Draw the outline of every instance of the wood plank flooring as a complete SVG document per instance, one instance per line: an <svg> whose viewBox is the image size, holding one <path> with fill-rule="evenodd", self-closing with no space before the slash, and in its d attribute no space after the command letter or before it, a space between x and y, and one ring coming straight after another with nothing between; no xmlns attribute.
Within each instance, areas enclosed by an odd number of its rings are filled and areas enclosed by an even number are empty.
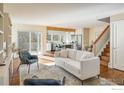
<svg viewBox="0 0 124 93"><path fill-rule="evenodd" d="M11 78L10 76L10 85L20 85L20 81L18 80L20 80L19 76L19 72L17 70L18 66L20 62L18 58L16 59L14 59L13 64L13 74Z"/></svg>
<svg viewBox="0 0 124 93"><path fill-rule="evenodd" d="M124 72L122 71L117 70L108 68L108 67L101 65L100 68L100 77L101 77L105 78L109 80L112 79L116 79L114 78L121 80L119 79L124 79ZM10 80L10 85L19 85L19 74L17 70L17 68L19 64L19 63L18 59L15 59L14 62L14 71L13 75ZM43 62L41 63L46 64L47 62L47 64L52 62L52 61L41 59L40 62ZM112 81L115 82L117 81Z"/></svg>

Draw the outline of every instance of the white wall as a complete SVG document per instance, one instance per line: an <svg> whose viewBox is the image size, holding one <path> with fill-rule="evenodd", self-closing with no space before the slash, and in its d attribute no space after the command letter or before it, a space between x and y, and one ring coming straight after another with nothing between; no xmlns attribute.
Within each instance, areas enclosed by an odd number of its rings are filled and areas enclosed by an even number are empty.
<svg viewBox="0 0 124 93"><path fill-rule="evenodd" d="M44 53L46 49L46 42L47 28L44 26L32 25L18 24L14 24L12 27L12 43L15 43L17 48L18 48L18 36L17 38L18 34L17 35L18 31L37 31L42 33L42 45L41 43L42 49L41 47L42 51L40 52Z"/></svg>
<svg viewBox="0 0 124 93"><path fill-rule="evenodd" d="M110 21L112 22L117 21L124 20L124 13L119 13L121 14L114 15L110 17Z"/></svg>
<svg viewBox="0 0 124 93"><path fill-rule="evenodd" d="M83 28L77 28L75 32L75 34L79 35L82 34L83 36Z"/></svg>
<svg viewBox="0 0 124 93"><path fill-rule="evenodd" d="M93 44L91 43L93 42L97 39L99 35L103 32L106 27L107 27L108 23L106 23L103 25L92 27L90 28L89 35L89 45Z"/></svg>

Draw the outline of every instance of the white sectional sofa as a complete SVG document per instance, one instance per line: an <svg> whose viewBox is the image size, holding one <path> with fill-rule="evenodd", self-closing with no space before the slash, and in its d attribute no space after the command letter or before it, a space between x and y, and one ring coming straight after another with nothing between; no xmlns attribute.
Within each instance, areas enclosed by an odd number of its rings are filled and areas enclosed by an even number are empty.
<svg viewBox="0 0 124 93"><path fill-rule="evenodd" d="M93 53L84 51L75 50L71 49L66 49L68 50L63 50L59 52L56 52L55 55L55 65L58 66L59 66L71 73L77 77L81 80L83 81L84 80L98 75L99 77L100 71L100 62L99 57L95 57Z"/></svg>

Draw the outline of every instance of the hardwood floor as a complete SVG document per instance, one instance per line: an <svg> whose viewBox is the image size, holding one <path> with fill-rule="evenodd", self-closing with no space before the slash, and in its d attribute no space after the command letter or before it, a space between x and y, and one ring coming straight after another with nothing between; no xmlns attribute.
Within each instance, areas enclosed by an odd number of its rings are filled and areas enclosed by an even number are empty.
<svg viewBox="0 0 124 93"><path fill-rule="evenodd" d="M19 79L20 81L19 76L19 72L17 70L18 66L20 62L19 59L14 59L13 64L13 74L11 78L10 76L10 85L20 85L20 82Z"/></svg>
<svg viewBox="0 0 124 93"><path fill-rule="evenodd" d="M113 80L112 81L119 84L122 79L123 81L124 79L124 72L122 71L117 70L115 69L111 69L106 66L101 65L100 68L100 77L105 78L109 80ZM13 75L10 80L10 85L19 85L19 74L17 70L17 68L19 64L19 63L18 59L15 59L14 62L14 71ZM42 59L40 59L40 62L44 64L47 64L52 62L53 64L53 61ZM119 80L119 83L118 82Z"/></svg>
<svg viewBox="0 0 124 93"><path fill-rule="evenodd" d="M115 69L111 69L105 66L101 65L100 70L100 76L107 79L124 79L124 71L117 70Z"/></svg>
<svg viewBox="0 0 124 93"><path fill-rule="evenodd" d="M54 55L55 51L45 51L47 52L43 55L46 56L54 57Z"/></svg>
<svg viewBox="0 0 124 93"><path fill-rule="evenodd" d="M17 57L17 59L14 59L13 64L13 74L11 78L10 76L10 85L20 85L20 84L19 71L18 73L17 69L19 65L20 61ZM48 65L54 64L54 62L49 60L41 59L40 58L39 63L40 63Z"/></svg>

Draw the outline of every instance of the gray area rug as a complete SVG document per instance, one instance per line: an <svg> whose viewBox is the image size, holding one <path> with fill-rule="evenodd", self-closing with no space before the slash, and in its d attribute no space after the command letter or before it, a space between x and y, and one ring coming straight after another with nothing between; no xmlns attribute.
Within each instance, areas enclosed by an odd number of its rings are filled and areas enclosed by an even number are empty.
<svg viewBox="0 0 124 93"><path fill-rule="evenodd" d="M65 85L82 85L81 81L82 80L80 80L76 77L63 69L59 67L54 65L50 66L45 65L41 64L40 63L40 68L38 71L35 65L32 65L31 70L29 75L27 72L27 66L24 66L20 67L20 83L22 86L24 79L31 78L33 78L31 77L35 75L37 76L41 79L52 79L61 80L64 76L66 77L65 81ZM84 84L83 85L116 85L116 84L103 78L99 78L99 79L96 77L91 78L86 80L84 80Z"/></svg>

